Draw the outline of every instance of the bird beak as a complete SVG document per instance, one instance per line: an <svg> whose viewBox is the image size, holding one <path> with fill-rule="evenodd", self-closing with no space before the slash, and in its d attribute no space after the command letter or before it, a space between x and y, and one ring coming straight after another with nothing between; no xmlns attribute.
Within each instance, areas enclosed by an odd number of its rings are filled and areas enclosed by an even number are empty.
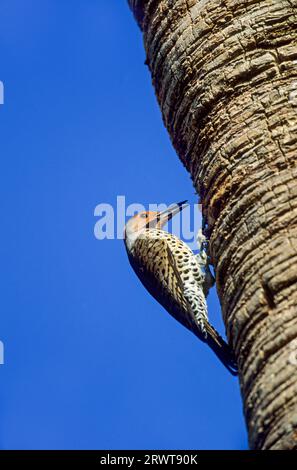
<svg viewBox="0 0 297 470"><path fill-rule="evenodd" d="M173 204L170 206L165 210L161 212L158 212L155 218L153 219L148 223L149 227L154 227L161 228L174 216L180 212L186 207L188 206L188 204L186 200L181 202Z"/></svg>

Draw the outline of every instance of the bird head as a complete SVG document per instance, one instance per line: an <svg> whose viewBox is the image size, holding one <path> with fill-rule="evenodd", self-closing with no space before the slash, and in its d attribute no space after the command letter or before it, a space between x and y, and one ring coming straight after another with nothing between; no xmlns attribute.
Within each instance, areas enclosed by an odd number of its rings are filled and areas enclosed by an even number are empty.
<svg viewBox="0 0 297 470"><path fill-rule="evenodd" d="M175 215L184 209L188 205L186 200L182 202L173 204L165 210L160 212L154 211L144 211L140 212L128 220L125 227L124 237L126 246L129 251L132 247L136 239L144 233L145 231L156 228L161 230L165 224Z"/></svg>

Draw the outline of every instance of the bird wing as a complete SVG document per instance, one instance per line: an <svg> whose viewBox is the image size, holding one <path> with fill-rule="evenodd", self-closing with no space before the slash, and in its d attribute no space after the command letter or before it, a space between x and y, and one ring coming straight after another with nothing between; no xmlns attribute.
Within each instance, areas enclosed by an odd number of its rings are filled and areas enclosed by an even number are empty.
<svg viewBox="0 0 297 470"><path fill-rule="evenodd" d="M136 273L145 287L150 293L172 316L186 327L192 331L195 327L195 318L188 300L184 293L184 284L182 280L171 250L166 239L142 237L136 240L134 247L134 256L130 257L130 261Z"/></svg>
<svg viewBox="0 0 297 470"><path fill-rule="evenodd" d="M174 258L172 251L167 243L166 245L168 260L173 271L176 277L178 287L183 294L184 299L187 307L187 311L191 313L193 317L193 321L194 319L194 315L192 311L192 307L189 300L185 294L185 287Z"/></svg>

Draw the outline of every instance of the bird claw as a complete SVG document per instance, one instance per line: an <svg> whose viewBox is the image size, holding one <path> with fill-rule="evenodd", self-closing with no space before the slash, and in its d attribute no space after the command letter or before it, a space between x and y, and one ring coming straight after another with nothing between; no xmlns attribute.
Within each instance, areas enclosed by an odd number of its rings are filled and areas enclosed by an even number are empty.
<svg viewBox="0 0 297 470"><path fill-rule="evenodd" d="M202 231L202 229L199 229L197 235L197 243L199 251L205 251L207 242L207 238L205 236Z"/></svg>
<svg viewBox="0 0 297 470"><path fill-rule="evenodd" d="M198 249L199 251L197 255L198 261L202 268L206 266L208 262L207 249L207 240L205 236L202 232L202 229L199 229L198 232L197 237L197 241Z"/></svg>
<svg viewBox="0 0 297 470"><path fill-rule="evenodd" d="M197 242L199 250L197 255L198 262L204 273L203 290L206 298L210 289L215 283L215 279L210 270L209 265L209 258L207 252L208 246L208 241L205 235L203 234L202 229L198 229Z"/></svg>

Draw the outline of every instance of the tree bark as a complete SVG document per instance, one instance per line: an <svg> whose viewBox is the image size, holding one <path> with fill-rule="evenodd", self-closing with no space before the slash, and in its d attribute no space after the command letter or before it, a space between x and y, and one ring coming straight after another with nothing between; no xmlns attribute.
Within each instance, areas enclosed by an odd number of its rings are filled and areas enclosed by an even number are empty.
<svg viewBox="0 0 297 470"><path fill-rule="evenodd" d="M216 272L216 284L228 337L238 359L240 383L249 435L250 447L254 449L297 449L297 385L296 381L297 361L297 265L297 62L297 0L128 0L143 33L147 60L164 121L179 157L190 173L201 200L210 238L210 253Z"/></svg>

